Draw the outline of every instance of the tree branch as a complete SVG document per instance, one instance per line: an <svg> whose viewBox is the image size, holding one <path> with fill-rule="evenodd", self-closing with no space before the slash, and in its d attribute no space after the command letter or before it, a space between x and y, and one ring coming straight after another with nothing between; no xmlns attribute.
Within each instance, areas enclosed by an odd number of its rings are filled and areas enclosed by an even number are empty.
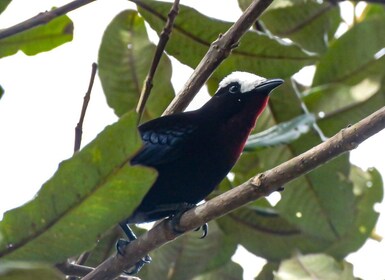
<svg viewBox="0 0 385 280"><path fill-rule="evenodd" d="M139 122L142 115L148 98L150 94L151 90L153 86L152 81L166 45L169 39L175 19L179 12L179 0L174 0L174 3L168 15L167 21L165 26L160 35L159 40L154 56L149 72L145 80L140 97L136 110L139 115Z"/></svg>
<svg viewBox="0 0 385 280"><path fill-rule="evenodd" d="M75 128L75 135L74 152L77 152L80 148L81 144L82 134L83 123L85 115L90 98L91 93L95 78L97 69L97 65L98 64L94 63L92 64L92 68L91 75L89 85L86 93L84 97L81 113L79 121L76 127Z"/></svg>
<svg viewBox="0 0 385 280"><path fill-rule="evenodd" d="M182 89L169 105L163 115L166 115L182 111L185 109L206 81L223 60L227 58L231 52L231 50L237 46L240 39L254 23L265 9L271 4L273 0L254 0L237 21L230 28L225 34L219 36L217 40L212 43L208 51L194 71Z"/></svg>
<svg viewBox="0 0 385 280"><path fill-rule="evenodd" d="M91 272L94 268L82 265L75 264L71 264L67 262L59 264L56 265L57 270L58 269L64 274L67 276L81 277L86 275ZM125 275L121 275L116 278L118 280L140 280L140 278L132 276Z"/></svg>
<svg viewBox="0 0 385 280"><path fill-rule="evenodd" d="M78 8L85 5L95 1L96 0L76 0L61 7L48 11L39 14L27 20L6 29L0 30L0 40L5 38L27 30L36 27L36 26L45 24L58 17Z"/></svg>
<svg viewBox="0 0 385 280"><path fill-rule="evenodd" d="M346 152L353 150L361 143L381 130L385 128L385 106L379 110L355 124L344 129L326 141L286 162L276 167L249 179L248 181L237 187L212 199L201 205L188 211L182 215L178 229L182 231L190 231L209 221L224 215L240 207L261 197L266 196L277 190L284 185L298 177L307 173L330 160ZM174 232L171 225L170 220L166 219L131 243L126 247L124 257L118 254L107 259L93 271L84 278L84 280L95 279L93 280L110 279L120 274L122 270L127 269L132 266L140 259L153 250L181 235Z"/></svg>

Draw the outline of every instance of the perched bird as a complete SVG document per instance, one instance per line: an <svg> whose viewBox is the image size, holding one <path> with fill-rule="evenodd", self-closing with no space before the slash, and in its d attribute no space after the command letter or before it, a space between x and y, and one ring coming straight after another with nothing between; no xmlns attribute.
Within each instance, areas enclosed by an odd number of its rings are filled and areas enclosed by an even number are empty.
<svg viewBox="0 0 385 280"><path fill-rule="evenodd" d="M153 221L172 216L185 211L204 199L225 177L236 162L242 151L249 134L254 127L258 117L266 107L269 97L269 93L284 82L280 79L266 79L250 73L242 72L233 72L222 80L214 96L198 110L180 113L161 117L150 121L139 126L139 130L143 143L143 147L131 160L131 165L141 165L156 168L158 176L155 182L132 215L120 223L122 228L130 240L136 239L128 224L133 224ZM149 262L150 258L146 257L138 264L134 271L136 273L145 262Z"/></svg>

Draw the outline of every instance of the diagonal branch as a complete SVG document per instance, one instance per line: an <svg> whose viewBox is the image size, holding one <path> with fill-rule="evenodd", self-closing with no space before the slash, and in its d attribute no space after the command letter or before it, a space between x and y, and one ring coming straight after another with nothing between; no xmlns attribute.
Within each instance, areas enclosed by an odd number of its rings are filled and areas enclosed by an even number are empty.
<svg viewBox="0 0 385 280"><path fill-rule="evenodd" d="M280 187L297 178L324 164L328 161L346 152L353 150L361 143L381 130L385 128L385 106L379 110L355 124L344 129L326 141L318 145L298 156L276 167L249 179L248 181L237 187L223 194L218 196L199 206L188 211L182 215L178 229L182 231L190 231L209 221L224 215L248 203L277 191ZM126 247L124 256L118 255L113 256L107 259L92 272L82 279L87 280L111 279L116 276L123 270L132 266L140 259L151 251L176 238L181 235L174 232L171 225L170 220L166 219L131 243Z"/></svg>
<svg viewBox="0 0 385 280"><path fill-rule="evenodd" d="M212 43L208 51L194 71L186 83L183 88L173 100L164 113L166 115L178 112L183 111L192 100L199 90L214 71L222 62L225 59L229 56L232 50L237 46L240 39L249 29L254 23L265 9L271 4L273 0L254 0L237 21L229 29L225 34L219 36L217 40Z"/></svg>
<svg viewBox="0 0 385 280"><path fill-rule="evenodd" d="M139 121L142 116L147 100L150 94L151 90L153 86L152 81L154 77L156 70L158 66L166 45L169 39L175 19L179 12L179 0L174 0L174 3L168 15L167 21L165 26L163 30L160 35L159 40L150 69L148 74L146 77L144 84L136 110L139 115Z"/></svg>
<svg viewBox="0 0 385 280"><path fill-rule="evenodd" d="M41 13L31 18L6 29L0 30L0 40L5 38L27 30L35 27L41 25L45 24L60 16L85 5L95 1L96 0L75 0L65 5L55 9Z"/></svg>

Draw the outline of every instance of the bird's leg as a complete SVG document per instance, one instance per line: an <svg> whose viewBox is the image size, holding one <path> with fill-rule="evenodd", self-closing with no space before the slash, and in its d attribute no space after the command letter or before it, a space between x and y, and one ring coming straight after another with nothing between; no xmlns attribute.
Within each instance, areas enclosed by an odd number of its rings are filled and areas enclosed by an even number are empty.
<svg viewBox="0 0 385 280"><path fill-rule="evenodd" d="M128 225L127 223L123 222L119 224L126 235L128 239L119 239L116 245L117 253L123 256L124 256L125 248L130 242L137 239L136 235ZM130 275L134 275L138 273L144 265L149 263L151 262L151 258L148 254L146 256L136 263L132 270L128 271L123 271L127 274Z"/></svg>
<svg viewBox="0 0 385 280"><path fill-rule="evenodd" d="M195 207L197 205L190 203L181 203L183 204L179 204L176 214L170 217L171 221L172 228L174 232L180 234L185 232L179 229L178 228L180 221L181 216L187 211ZM201 229L202 229L203 232L201 237L200 238L202 239L206 237L208 233L208 224L206 223L196 229L194 230L197 231Z"/></svg>

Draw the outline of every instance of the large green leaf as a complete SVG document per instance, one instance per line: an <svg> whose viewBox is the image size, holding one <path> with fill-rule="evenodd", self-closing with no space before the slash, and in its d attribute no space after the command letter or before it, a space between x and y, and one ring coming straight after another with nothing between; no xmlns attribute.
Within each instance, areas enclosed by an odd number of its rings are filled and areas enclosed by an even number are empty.
<svg viewBox="0 0 385 280"><path fill-rule="evenodd" d="M129 165L129 159L138 150L141 142L136 129L137 118L136 114L128 113L122 117L120 121L108 127L92 142L70 159L61 163L58 170L51 179L46 182L33 200L20 207L5 213L4 218L0 223L0 256L5 259L43 261L54 263L62 261L69 257L90 249L103 234L107 230L129 215L139 203L155 179L155 171L143 168Z"/></svg>
<svg viewBox="0 0 385 280"><path fill-rule="evenodd" d="M0 280L21 280L25 279L34 280L64 280L65 276L55 269L45 264L40 263L26 262L4 262L0 264Z"/></svg>
<svg viewBox="0 0 385 280"><path fill-rule="evenodd" d="M312 114L305 114L297 117L287 122L283 122L268 129L258 133L250 135L248 138L243 151L251 151L259 149L265 147L269 147L277 145L287 144L296 140L303 134L307 133L315 122L315 116Z"/></svg>
<svg viewBox="0 0 385 280"><path fill-rule="evenodd" d="M310 255L297 255L289 259L282 262L274 278L276 280L311 280L315 278L321 280L352 280L356 279L353 274L353 268L351 264L346 262L339 263L330 256L323 254L314 254Z"/></svg>
<svg viewBox="0 0 385 280"><path fill-rule="evenodd" d="M173 242L154 250L151 254L153 260L150 266L146 266L138 275L144 279L190 279L203 273L212 271L221 268L229 262L236 249L236 242L225 236L214 221L209 224L210 232L205 239L199 239L199 232L191 233L180 237Z"/></svg>
<svg viewBox="0 0 385 280"><path fill-rule="evenodd" d="M225 280L242 279L243 275L243 271L242 267L238 264L231 261L228 262L228 263L215 270L205 273L194 278L192 279L195 280L216 280L218 279Z"/></svg>
<svg viewBox="0 0 385 280"><path fill-rule="evenodd" d="M303 66L314 62L315 58L307 53L297 46L284 43L260 33L249 31L242 38L238 47L234 49L228 59L224 61L214 74L214 78L222 79L226 75L235 70L242 70L257 73L265 77L275 77L286 78L298 71ZM181 5L179 14L175 21L171 37L166 47L166 51L183 63L195 68L207 51L211 43L217 39L219 35L227 31L231 23L210 18L199 13L194 9ZM171 4L169 3L145 0L137 3L139 12L151 26L159 34L164 27Z"/></svg>
<svg viewBox="0 0 385 280"><path fill-rule="evenodd" d="M1 1L0 2L0 14L4 11L12 0L3 0Z"/></svg>
<svg viewBox="0 0 385 280"><path fill-rule="evenodd" d="M385 62L384 55L378 52L385 46L385 21L385 17L372 17L357 24L348 31L332 44L326 54L319 60L313 82L313 85L321 85L331 83L343 83L353 85L359 82L363 79L373 76L381 76L385 75Z"/></svg>
<svg viewBox="0 0 385 280"><path fill-rule="evenodd" d="M319 125L325 134L325 135L330 136L336 133L341 129L358 121L365 117L384 106L385 106L385 79L382 83L382 87L373 95L370 98L362 100L359 102L355 102L347 106L343 106L332 111L328 111L333 105L323 106L319 106L309 103L309 106L314 106L314 110L324 112L328 112L325 116L318 121ZM366 90L362 90L361 97L365 97ZM334 99L335 98L331 98L329 103L333 103ZM371 87L368 87L367 90L369 91Z"/></svg>
<svg viewBox="0 0 385 280"><path fill-rule="evenodd" d="M321 3L314 1L304 1L294 5L286 6L281 6L269 9L262 15L260 19L268 30L277 36L290 39L306 49L313 52L322 53L327 50L329 41L334 38L333 36L339 25L341 20L339 13L338 5L334 5L330 3Z"/></svg>
<svg viewBox="0 0 385 280"><path fill-rule="evenodd" d="M120 116L126 112L135 108L138 102L144 80L150 68L156 46L149 41L143 19L137 15L136 11L128 10L120 13L114 18L105 31L99 51L99 74L108 104L114 109L116 114ZM167 56L164 54L159 65L153 81L154 86L146 107L145 116L148 120L157 117L162 113L174 96L174 91L170 81L171 77L171 64Z"/></svg>
<svg viewBox="0 0 385 280"><path fill-rule="evenodd" d="M73 24L69 17L64 15L54 19L46 24L35 27L4 39L0 39L0 57L8 56L14 54L20 50L29 55L34 55L41 52L48 51L63 44L72 40L73 36Z"/></svg>

